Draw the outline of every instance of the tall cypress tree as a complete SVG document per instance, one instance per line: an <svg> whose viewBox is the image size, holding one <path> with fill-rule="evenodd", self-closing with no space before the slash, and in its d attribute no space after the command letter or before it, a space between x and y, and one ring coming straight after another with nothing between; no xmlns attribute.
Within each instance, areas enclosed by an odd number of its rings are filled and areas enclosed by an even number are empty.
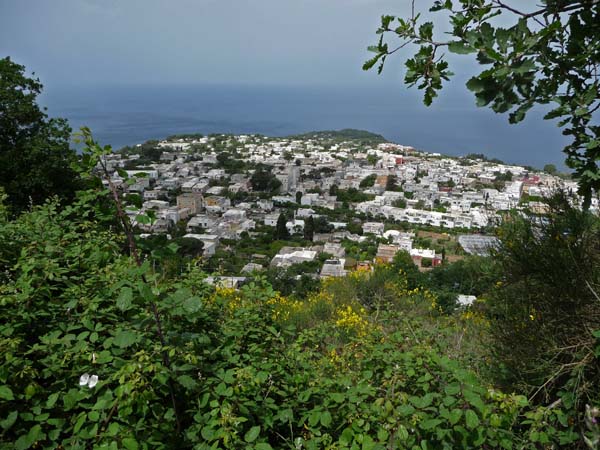
<svg viewBox="0 0 600 450"><path fill-rule="evenodd" d="M281 240L285 240L289 238L290 236L289 232L286 225L287 224L287 220L284 214L282 213L281 213L278 218L276 226L275 237L277 239Z"/></svg>
<svg viewBox="0 0 600 450"><path fill-rule="evenodd" d="M304 239L310 241L312 241L314 236L315 226L314 220L312 215L305 221L304 232Z"/></svg>

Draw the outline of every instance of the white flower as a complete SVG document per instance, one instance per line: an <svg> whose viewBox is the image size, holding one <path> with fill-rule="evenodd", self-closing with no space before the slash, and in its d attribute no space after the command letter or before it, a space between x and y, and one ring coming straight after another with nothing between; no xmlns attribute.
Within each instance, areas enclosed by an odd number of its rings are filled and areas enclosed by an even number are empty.
<svg viewBox="0 0 600 450"><path fill-rule="evenodd" d="M80 386L84 386L86 385L90 388L92 388L96 386L99 380L98 376L96 375L92 375L90 376L87 372L80 376L79 383Z"/></svg>
<svg viewBox="0 0 600 450"><path fill-rule="evenodd" d="M89 388L91 388L95 387L98 382L98 376L96 375L91 375L88 384Z"/></svg>
<svg viewBox="0 0 600 450"><path fill-rule="evenodd" d="M87 385L88 382L90 377L89 374L85 373L80 377L79 381L79 385L82 386Z"/></svg>

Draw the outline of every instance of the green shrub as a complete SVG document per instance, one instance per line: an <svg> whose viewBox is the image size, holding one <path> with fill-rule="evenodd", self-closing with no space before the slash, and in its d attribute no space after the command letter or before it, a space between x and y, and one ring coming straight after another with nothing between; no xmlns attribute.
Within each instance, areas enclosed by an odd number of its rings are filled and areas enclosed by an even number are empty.
<svg viewBox="0 0 600 450"><path fill-rule="evenodd" d="M584 405L600 399L600 364L595 348L596 339L593 333L600 328L600 303L598 296L600 285L600 220L596 215L573 206L570 199L563 195L557 195L548 201L550 212L544 216L529 215L525 217L513 215L498 232L502 244L494 255L500 266L502 276L494 290L489 294L488 309L494 341L495 354L504 369L502 378L504 382L528 392L537 403L548 404L560 398L567 408L576 408L582 414Z"/></svg>

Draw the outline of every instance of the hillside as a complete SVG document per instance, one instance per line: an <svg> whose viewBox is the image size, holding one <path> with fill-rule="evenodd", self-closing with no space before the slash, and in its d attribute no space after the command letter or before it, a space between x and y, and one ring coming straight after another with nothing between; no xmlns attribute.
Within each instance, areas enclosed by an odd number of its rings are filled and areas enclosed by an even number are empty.
<svg viewBox="0 0 600 450"><path fill-rule="evenodd" d="M81 191L78 202L64 209L52 201L11 221L0 209L0 273L2 277L0 389L1 448L252 449L272 449L501 448L580 448L581 432L577 424L591 424L587 435L594 438L597 410L590 408L585 419L573 399L585 403L598 401L594 355L563 364L584 364L587 391L567 395L561 385L546 384L545 397L528 401L515 379L511 384L499 368L517 362L531 365L546 357L539 343L559 329L556 320L564 320L563 313L552 315L553 271L560 274L561 285L577 303L576 328L596 326L597 308L582 279L591 279L596 269L586 227L573 228L573 223L598 226L589 216L569 212L570 221L552 221L548 236L533 247L526 228L521 236L516 219L502 230L504 268L518 263L509 250L526 246L528 256L557 251L547 264L529 272L529 281L539 289L529 291L507 272L491 270L486 302L447 314L406 253L400 252L391 263L375 265L373 270L356 270L344 278L323 280L306 298L280 295L260 274L239 290L211 285L198 260L183 265L176 245L137 249L142 242L115 231L113 215L123 216L109 206L105 191ZM558 229L569 229L583 253L562 254L563 241L554 239ZM585 258L588 271L565 271L561 258ZM451 265L438 275L454 281L483 266L453 271L460 266ZM539 352L523 361L523 353ZM502 344L510 350L503 357Z"/></svg>
<svg viewBox="0 0 600 450"><path fill-rule="evenodd" d="M386 138L380 135L368 131L353 129L344 129L340 130L334 130L312 131L305 133L296 135L288 136L288 138L299 139L327 139L339 141L351 140L356 141L360 141L364 143L378 143L389 142Z"/></svg>

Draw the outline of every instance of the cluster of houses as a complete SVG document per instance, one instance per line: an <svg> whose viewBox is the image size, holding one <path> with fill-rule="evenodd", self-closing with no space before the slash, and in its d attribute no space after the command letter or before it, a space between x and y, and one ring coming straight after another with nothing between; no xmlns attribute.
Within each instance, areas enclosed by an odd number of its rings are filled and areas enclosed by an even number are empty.
<svg viewBox="0 0 600 450"><path fill-rule="evenodd" d="M494 224L500 211L518 207L523 197L543 197L557 188L576 190L576 184L545 173L531 173L523 167L480 160L468 160L421 152L409 147L392 143L361 144L352 140L343 142L317 138L299 139L241 135L199 137L165 140L155 144L162 152L160 159L144 167L135 167L140 156L136 150L108 155L104 162L112 176L111 182L127 195L135 194L142 201L126 210L132 221L144 233L170 233L174 227L185 227L186 237L203 241L205 256L214 254L221 241L249 238L258 226L276 227L281 211L294 205L294 217L287 217L286 228L290 234L303 233L309 217L326 219L332 231L326 233L315 233L312 240L322 248L285 247L268 264L279 268L316 259L321 252L332 256L323 263L321 276L342 276L346 274L345 255L339 243L343 238L361 242L369 235L381 238L387 242L379 245L376 258L388 262L400 249L409 252L417 264L426 259L434 266L441 262L441 256L426 248L413 248L414 234L385 229L390 221L452 229L478 230ZM347 222L333 220L326 212L336 210L342 203L338 197L340 190L367 194L367 200L345 202L345 206L367 220L361 220L362 234L350 233ZM254 164L269 165L272 174L280 183L279 189L268 196L253 190L252 177ZM218 157L222 151L231 151L245 163L245 168L233 173L222 166ZM268 265L249 261L243 272L249 272ZM152 221L138 220L151 212Z"/></svg>

